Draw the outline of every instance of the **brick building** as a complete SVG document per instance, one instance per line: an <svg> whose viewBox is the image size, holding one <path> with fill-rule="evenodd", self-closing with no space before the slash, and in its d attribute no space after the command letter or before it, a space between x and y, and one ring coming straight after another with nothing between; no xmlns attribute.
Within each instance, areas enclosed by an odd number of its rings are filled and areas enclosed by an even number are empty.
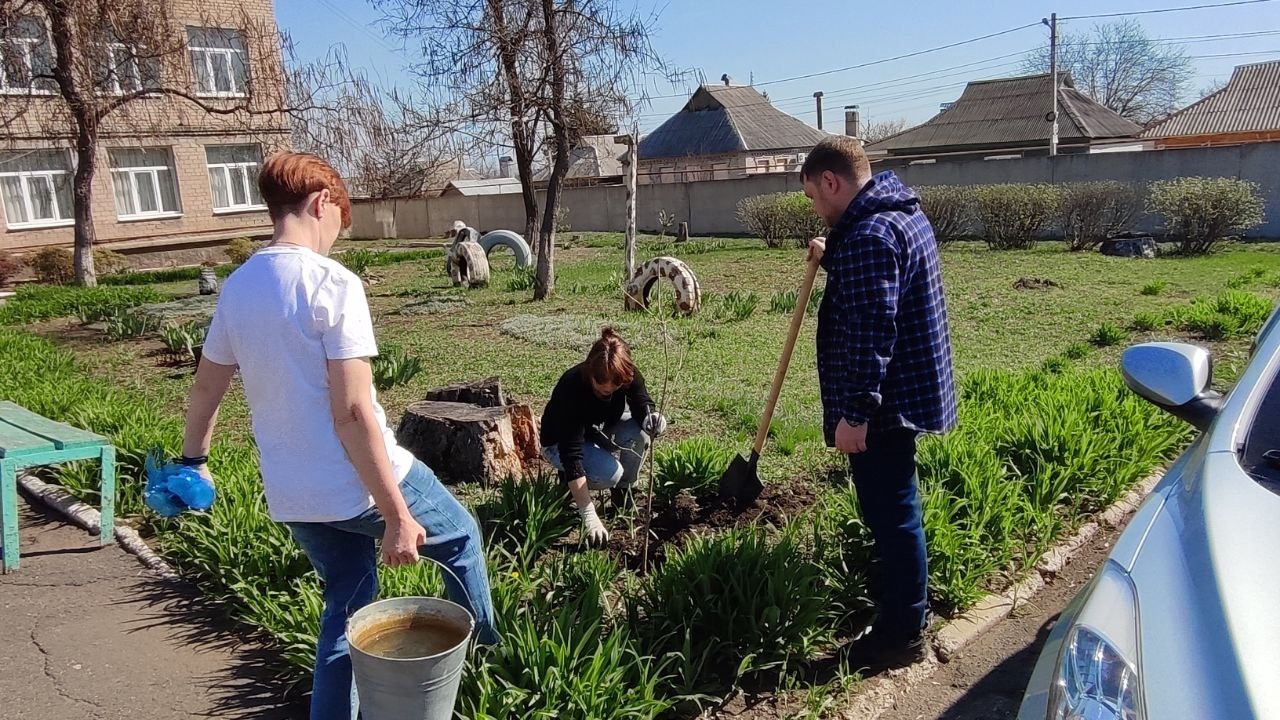
<svg viewBox="0 0 1280 720"><path fill-rule="evenodd" d="M96 171L92 186L92 208L99 246L127 253L160 252L189 263L204 255L221 258L210 247L235 237L269 234L270 222L255 185L263 156L288 143L289 131L283 112L282 61L271 0L171 0L172 39L186 48L150 60L131 44L103 39L105 65L97 101L156 87L188 92L202 103L218 108L247 107L253 111L219 115L187 99L162 93L131 101L105 117L99 136ZM66 106L51 79L40 79L41 71L51 65L54 49L47 21L31 15L0 37L0 108L9 124L0 133L0 216L3 220L0 249L24 253L46 246L73 246L72 174L76 158Z"/></svg>

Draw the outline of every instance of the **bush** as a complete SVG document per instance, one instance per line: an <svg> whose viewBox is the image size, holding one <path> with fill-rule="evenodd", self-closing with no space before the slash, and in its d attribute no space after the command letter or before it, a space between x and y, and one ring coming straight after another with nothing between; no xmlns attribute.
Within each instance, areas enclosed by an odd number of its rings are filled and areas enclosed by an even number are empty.
<svg viewBox="0 0 1280 720"><path fill-rule="evenodd" d="M1111 322L1103 322L1090 337L1090 341L1097 347L1108 347L1116 345L1123 341L1127 337L1127 333L1123 329Z"/></svg>
<svg viewBox="0 0 1280 720"><path fill-rule="evenodd" d="M259 248L259 244L247 237L241 237L230 240L224 250L225 253L233 265L240 265L247 261Z"/></svg>
<svg viewBox="0 0 1280 720"><path fill-rule="evenodd" d="M70 283L75 279L74 270L74 259L71 251L62 248L48 247L39 251L27 261L34 272L38 281L42 283L61 285Z"/></svg>
<svg viewBox="0 0 1280 720"><path fill-rule="evenodd" d="M93 251L95 271L97 275L113 275L125 272L129 269L129 264L126 258L119 253L108 249L99 249Z"/></svg>
<svg viewBox="0 0 1280 720"><path fill-rule="evenodd" d="M23 262L7 251L0 251L0 288L9 283L21 270L24 266Z"/></svg>
<svg viewBox="0 0 1280 720"><path fill-rule="evenodd" d="M752 234L762 238L769 247L781 247L785 240L794 240L802 246L812 237L823 235L826 231L826 224L814 212L811 201L801 192L788 192L763 195L746 198L738 203L737 218Z"/></svg>
<svg viewBox="0 0 1280 720"><path fill-rule="evenodd" d="M149 314L126 309L119 309L105 319L105 333L110 340L115 341L137 338L155 331L160 327L157 319Z"/></svg>
<svg viewBox="0 0 1280 720"><path fill-rule="evenodd" d="M1158 296L1169 286L1169 282L1161 280L1162 281L1154 281L1144 285L1140 292L1144 296Z"/></svg>
<svg viewBox="0 0 1280 720"><path fill-rule="evenodd" d="M163 300L162 296L151 287L131 287L127 288L32 285L23 285L16 290L16 295L0 307L0 325L11 324L20 324L63 317L76 316L83 322L100 320L122 309Z"/></svg>
<svg viewBox="0 0 1280 720"><path fill-rule="evenodd" d="M203 346L208 330L208 321L193 320L183 323L168 323L161 326L158 331L161 340L165 347L168 354L173 361L196 360L196 348Z"/></svg>
<svg viewBox="0 0 1280 720"><path fill-rule="evenodd" d="M722 446L713 439L706 437L694 437L680 442L673 447L663 446L655 455L655 496L668 503L682 490L686 490L696 497L705 497L715 492L719 479L728 467L733 456L733 451Z"/></svg>
<svg viewBox="0 0 1280 720"><path fill-rule="evenodd" d="M1186 177L1152 183L1149 201L1150 208L1164 217L1170 234L1180 245L1180 253L1187 255L1207 254L1228 237L1242 232L1261 224L1264 219L1264 205L1256 183L1230 178Z"/></svg>
<svg viewBox="0 0 1280 720"><path fill-rule="evenodd" d="M1071 251L1094 250L1105 240L1129 228L1142 209L1143 199L1139 186L1115 181L1096 181L1092 182L1072 183L1061 186L1060 191L1058 221Z"/></svg>
<svg viewBox="0 0 1280 720"><path fill-rule="evenodd" d="M921 199L922 207L933 229L936 241L941 246L973 234L973 209L974 199L972 186L923 186L915 189Z"/></svg>
<svg viewBox="0 0 1280 720"><path fill-rule="evenodd" d="M976 216L982 227L983 238L991 249L1028 249L1034 247L1037 236L1045 230L1057 215L1059 203L1059 189L1053 185L1043 184L1000 184L974 187L973 193Z"/></svg>
<svg viewBox="0 0 1280 720"><path fill-rule="evenodd" d="M1139 332L1151 332L1163 325L1163 320L1159 314L1151 312L1141 312L1136 314L1131 324L1132 329Z"/></svg>
<svg viewBox="0 0 1280 720"><path fill-rule="evenodd" d="M420 359L395 346L387 345L380 349L379 354L373 357L371 362L375 389L379 391L385 391L397 386L404 385L408 383L426 368Z"/></svg>
<svg viewBox="0 0 1280 720"><path fill-rule="evenodd" d="M359 277L364 278L369 268L373 266L377 255L382 254L366 248L357 248L344 251L335 257L341 264Z"/></svg>

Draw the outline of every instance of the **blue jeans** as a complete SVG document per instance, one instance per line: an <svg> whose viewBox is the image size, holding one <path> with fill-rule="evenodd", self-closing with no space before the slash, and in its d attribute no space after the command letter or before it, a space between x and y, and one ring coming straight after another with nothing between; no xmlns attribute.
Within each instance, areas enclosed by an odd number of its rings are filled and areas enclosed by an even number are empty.
<svg viewBox="0 0 1280 720"><path fill-rule="evenodd" d="M308 557L324 585L324 605L319 628L310 715L311 720L354 720L357 708L345 624L350 615L375 599L378 593L376 540L383 536L385 524L376 507L348 520L319 523L286 523L289 529ZM442 571L447 597L469 609L477 621L477 642L494 645L498 639L479 527L470 513L448 491L427 466L417 461L399 486L409 510L426 531L426 541L419 553L446 566L454 575Z"/></svg>
<svg viewBox="0 0 1280 720"><path fill-rule="evenodd" d="M583 442L583 468L587 478L588 486L591 490L602 490L617 487L629 487L636 483L643 460L649 445L649 438L638 423L625 414L620 420L604 429L604 433L612 443L620 447L618 451L607 449L588 439ZM565 472L557 445L542 447L543 457L560 472ZM577 478L565 478L569 481Z"/></svg>
<svg viewBox="0 0 1280 720"><path fill-rule="evenodd" d="M871 631L892 641L913 638L923 629L927 610L927 560L921 508L917 487L916 450L917 433L911 430L895 429L869 435L866 451L848 456L862 516L872 535L874 555L878 561L882 584L875 598L878 614Z"/></svg>

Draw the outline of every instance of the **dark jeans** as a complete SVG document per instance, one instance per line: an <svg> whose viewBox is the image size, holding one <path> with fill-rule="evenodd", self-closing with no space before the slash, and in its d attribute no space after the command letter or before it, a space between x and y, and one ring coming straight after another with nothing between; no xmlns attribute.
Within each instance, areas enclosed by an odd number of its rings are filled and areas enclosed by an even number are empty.
<svg viewBox="0 0 1280 720"><path fill-rule="evenodd" d="M917 490L916 451L917 432L909 430L897 429L870 434L865 452L848 456L862 516L871 533L882 582L875 598L879 613L873 625L873 632L891 640L914 638L924 626L927 607L927 560L921 508Z"/></svg>

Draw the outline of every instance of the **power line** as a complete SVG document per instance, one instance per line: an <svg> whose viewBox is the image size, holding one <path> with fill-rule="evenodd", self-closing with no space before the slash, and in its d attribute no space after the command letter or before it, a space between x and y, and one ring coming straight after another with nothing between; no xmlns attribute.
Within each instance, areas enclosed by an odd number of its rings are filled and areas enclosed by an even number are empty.
<svg viewBox="0 0 1280 720"><path fill-rule="evenodd" d="M1256 4L1270 2L1274 0L1238 0L1231 2L1166 8L1149 10L1111 13L1060 17L1059 20L1071 20L1105 18L1157 14L1192 10L1216 8Z"/></svg>

